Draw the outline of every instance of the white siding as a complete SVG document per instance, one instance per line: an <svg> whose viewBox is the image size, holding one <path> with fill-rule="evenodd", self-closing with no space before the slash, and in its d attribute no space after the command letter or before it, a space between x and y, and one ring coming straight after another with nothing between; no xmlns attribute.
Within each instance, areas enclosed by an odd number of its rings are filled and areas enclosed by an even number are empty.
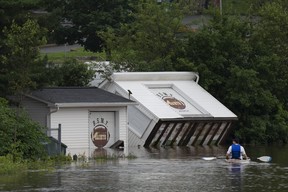
<svg viewBox="0 0 288 192"><path fill-rule="evenodd" d="M146 141L142 139L142 140L134 133L130 130L129 131L129 147L142 146L144 146L145 142Z"/></svg>
<svg viewBox="0 0 288 192"><path fill-rule="evenodd" d="M134 106L130 106L129 105L128 110L129 128L133 130L138 136L139 137L141 138L144 133L149 125L151 121L151 119L149 118L144 114L137 108Z"/></svg>
<svg viewBox="0 0 288 192"><path fill-rule="evenodd" d="M58 112L51 114L51 124L52 128L57 128L59 123L60 125L61 123L62 131L62 141L66 146L67 144L67 153L71 153L71 155L78 154L82 154L85 152L87 156L87 153L89 145L88 140L89 142L88 129L88 109L82 108L84 109L74 108L61 108ZM56 131L52 132L52 134L56 139L55 135Z"/></svg>
<svg viewBox="0 0 288 192"><path fill-rule="evenodd" d="M128 146L128 134L127 117L127 108L125 107L126 108L122 108L119 112L119 140L123 140L124 142L124 146Z"/></svg>
<svg viewBox="0 0 288 192"><path fill-rule="evenodd" d="M72 155L77 154L84 154L88 156L90 155L89 148L90 137L89 126L89 111L115 111L115 123L116 131L112 134L116 137L112 138L115 142L118 140L123 140L125 146L128 146L128 137L127 114L127 107L107 107L105 108L61 108L55 113L51 113L51 122L52 128L57 128L59 123L61 124L62 130L62 141L67 147L67 153L70 153ZM56 130L51 133L54 138L58 138L57 132Z"/></svg>

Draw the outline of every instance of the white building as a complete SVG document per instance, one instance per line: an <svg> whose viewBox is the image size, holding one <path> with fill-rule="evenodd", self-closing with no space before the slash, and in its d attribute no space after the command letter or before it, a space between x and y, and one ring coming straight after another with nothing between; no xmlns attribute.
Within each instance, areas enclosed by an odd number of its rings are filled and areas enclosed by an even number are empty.
<svg viewBox="0 0 288 192"><path fill-rule="evenodd" d="M124 147L128 145L127 106L136 104L135 102L95 87L86 88L72 87L61 87L57 88L49 88L33 91L23 97L22 105L32 119L41 125L48 128L48 135L58 139L57 130L52 130L58 127L59 123L61 126L61 142L67 146L66 153L73 155L85 154L87 156L92 156L96 149L108 148L116 144L119 145L124 143ZM124 148L124 154L128 150Z"/></svg>
<svg viewBox="0 0 288 192"><path fill-rule="evenodd" d="M146 147L155 146L169 146L173 145L182 146L209 145L216 145L221 143L231 128L233 122L237 120L237 116L222 104L198 84L198 74L191 72L124 72L122 73L113 73L109 79L102 82L99 87L110 92L132 100L138 103L138 105L129 105L128 110L129 146L142 146Z"/></svg>

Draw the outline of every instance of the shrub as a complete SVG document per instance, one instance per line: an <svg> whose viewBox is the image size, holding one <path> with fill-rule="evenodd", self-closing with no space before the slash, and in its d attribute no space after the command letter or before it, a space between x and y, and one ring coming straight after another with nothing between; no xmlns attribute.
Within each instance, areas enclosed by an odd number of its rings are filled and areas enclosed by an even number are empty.
<svg viewBox="0 0 288 192"><path fill-rule="evenodd" d="M41 143L47 139L47 138L42 127L30 119L23 110L19 109L15 110L10 108L6 99L0 98L0 147L1 145L0 152L0 156L5 156L9 154L13 156L13 161L20 161L24 159L29 159L33 160L43 158L46 154L44 147Z"/></svg>

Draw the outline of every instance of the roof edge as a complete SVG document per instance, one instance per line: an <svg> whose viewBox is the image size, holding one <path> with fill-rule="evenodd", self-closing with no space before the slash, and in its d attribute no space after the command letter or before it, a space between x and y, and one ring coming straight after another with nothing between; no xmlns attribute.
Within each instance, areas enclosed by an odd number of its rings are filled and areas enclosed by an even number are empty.
<svg viewBox="0 0 288 192"><path fill-rule="evenodd" d="M111 77L114 81L159 81L163 80L163 81L167 80L172 81L179 80L183 81L184 80L192 80L198 82L199 80L199 75L195 72L116 72L118 73L113 73Z"/></svg>
<svg viewBox="0 0 288 192"><path fill-rule="evenodd" d="M25 94L23 95L27 97L35 100L46 104L49 106L55 106L55 103L44 100L30 94Z"/></svg>
<svg viewBox="0 0 288 192"><path fill-rule="evenodd" d="M237 116L235 117L193 117L177 118L161 118L161 121L179 121L188 120L188 121L192 120L195 121L193 120L200 121L238 121L238 117Z"/></svg>
<svg viewBox="0 0 288 192"><path fill-rule="evenodd" d="M133 102L117 102L113 103L113 102L111 103L56 103L55 105L59 107L121 107L131 105L138 105L137 103Z"/></svg>

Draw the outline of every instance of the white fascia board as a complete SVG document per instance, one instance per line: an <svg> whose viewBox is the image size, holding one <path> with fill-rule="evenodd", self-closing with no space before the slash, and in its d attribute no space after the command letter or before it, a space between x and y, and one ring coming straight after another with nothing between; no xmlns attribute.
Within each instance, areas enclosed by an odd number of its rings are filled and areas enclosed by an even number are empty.
<svg viewBox="0 0 288 192"><path fill-rule="evenodd" d="M113 73L111 77L113 81L162 81L160 80L164 81L168 80L169 81L176 81L181 80L181 81L185 80L190 81L198 81L199 77L197 73L191 72L123 72L119 73Z"/></svg>
<svg viewBox="0 0 288 192"><path fill-rule="evenodd" d="M109 81L109 80L105 79L96 87L101 88L107 84L112 82ZM91 85L94 86L96 85Z"/></svg>
<svg viewBox="0 0 288 192"><path fill-rule="evenodd" d="M121 102L123 103L57 103L53 106L57 105L55 106L59 107L124 107L130 105L137 105L137 103L130 103L130 102L125 103Z"/></svg>

